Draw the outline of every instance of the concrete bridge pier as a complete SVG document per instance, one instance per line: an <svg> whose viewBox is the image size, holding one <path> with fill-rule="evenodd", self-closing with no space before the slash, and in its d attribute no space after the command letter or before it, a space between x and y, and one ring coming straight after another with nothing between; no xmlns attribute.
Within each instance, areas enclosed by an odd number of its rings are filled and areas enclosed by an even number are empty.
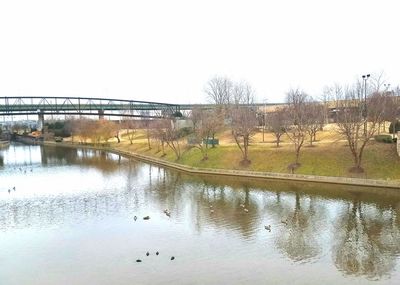
<svg viewBox="0 0 400 285"><path fill-rule="evenodd" d="M104 110L98 110L99 120L105 119L104 118Z"/></svg>
<svg viewBox="0 0 400 285"><path fill-rule="evenodd" d="M38 118L37 129L40 131L42 131L44 127L44 113L42 111L38 110Z"/></svg>

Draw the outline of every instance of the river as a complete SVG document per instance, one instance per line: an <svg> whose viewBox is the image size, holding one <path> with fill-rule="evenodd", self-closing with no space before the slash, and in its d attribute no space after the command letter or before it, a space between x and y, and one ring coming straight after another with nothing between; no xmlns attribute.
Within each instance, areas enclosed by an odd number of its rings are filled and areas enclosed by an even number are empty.
<svg viewBox="0 0 400 285"><path fill-rule="evenodd" d="M400 284L400 194L392 190L308 183L285 182L206 176L194 176L141 162L134 159L100 151L13 144L6 149L0 149L0 285L25 284L270 284ZM164 213L165 208L170 212L169 216Z"/></svg>

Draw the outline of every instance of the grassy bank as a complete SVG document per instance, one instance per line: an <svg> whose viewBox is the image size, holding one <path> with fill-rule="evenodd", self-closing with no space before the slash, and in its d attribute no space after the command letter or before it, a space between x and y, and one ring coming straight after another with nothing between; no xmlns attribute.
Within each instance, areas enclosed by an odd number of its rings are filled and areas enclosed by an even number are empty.
<svg viewBox="0 0 400 285"><path fill-rule="evenodd" d="M121 150L130 151L149 156L194 167L259 171L289 173L288 165L295 160L293 147L285 137L281 147L277 148L273 142L273 138L269 134L265 136L265 142L262 142L261 134L257 134L250 147L250 154L251 164L246 167L240 166L241 154L238 148L231 140L230 136L226 132L219 134L221 144L215 148L210 148L208 153L209 159L204 161L199 149L186 147L182 142L182 157L177 162L175 154L167 147L165 157L155 144L149 149L144 135L138 135L132 145L126 138L122 137L121 143L111 142L111 147ZM360 174L349 173L348 169L353 166L352 157L345 142L327 132L320 134L321 139L313 147L303 146L300 158L301 165L294 173L324 176L335 176L390 180L400 180L400 159L396 153L395 144L388 144L371 141L364 153L363 164L366 173Z"/></svg>

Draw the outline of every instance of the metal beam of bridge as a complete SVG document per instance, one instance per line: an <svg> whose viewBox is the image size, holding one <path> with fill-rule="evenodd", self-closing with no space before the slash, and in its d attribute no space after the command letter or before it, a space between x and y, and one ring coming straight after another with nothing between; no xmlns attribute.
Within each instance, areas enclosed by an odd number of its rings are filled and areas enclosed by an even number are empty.
<svg viewBox="0 0 400 285"><path fill-rule="evenodd" d="M204 109L212 109L216 108L217 104L180 104L180 110L183 111L189 111L195 108ZM253 104L240 104L241 107L247 107L252 108L256 107L258 109L269 109L274 108L278 106L283 106L287 104L285 103L255 103Z"/></svg>
<svg viewBox="0 0 400 285"><path fill-rule="evenodd" d="M180 105L154 102L114 99L95 98L83 97L0 97L0 116L27 115L50 115L54 114L65 115L90 115L113 116L140 117L153 118L168 117L180 110Z"/></svg>

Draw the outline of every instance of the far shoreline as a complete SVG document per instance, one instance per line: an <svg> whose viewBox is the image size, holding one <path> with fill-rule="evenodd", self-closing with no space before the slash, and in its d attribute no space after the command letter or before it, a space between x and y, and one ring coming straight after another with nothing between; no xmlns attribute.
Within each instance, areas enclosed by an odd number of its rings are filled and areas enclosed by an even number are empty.
<svg viewBox="0 0 400 285"><path fill-rule="evenodd" d="M343 185L359 186L381 188L400 189L400 183L393 181L380 180L376 179L340 177L338 176L323 176L270 172L252 171L225 169L201 168L189 166L156 158L130 151L126 151L110 147L95 146L73 143L44 141L40 144L47 146L61 147L80 148L106 151L117 154L137 159L144 162L158 165L192 174L226 176L270 180L294 181Z"/></svg>

